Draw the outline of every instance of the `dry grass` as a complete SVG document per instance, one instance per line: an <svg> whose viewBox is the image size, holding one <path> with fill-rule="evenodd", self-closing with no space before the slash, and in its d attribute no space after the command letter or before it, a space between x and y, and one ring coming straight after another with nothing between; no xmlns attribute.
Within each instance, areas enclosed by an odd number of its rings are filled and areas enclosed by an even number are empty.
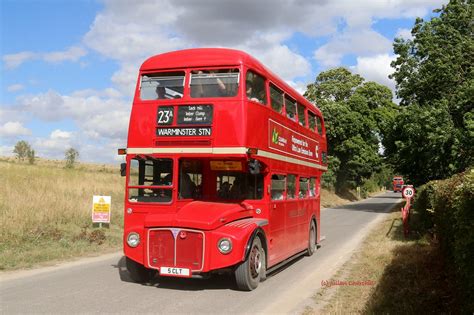
<svg viewBox="0 0 474 315"><path fill-rule="evenodd" d="M366 238L361 247L331 280L335 285L321 289L314 297L315 304L306 310L304 314L338 314L355 313L372 314L457 313L459 309L452 294L453 290L453 282L449 272L446 268L443 257L436 241L427 236L421 236L416 233L416 217L411 223L415 225L415 230L408 239L404 238L398 205L394 212L383 222L378 225ZM348 281L370 281L374 284L364 285L348 285Z"/></svg>
<svg viewBox="0 0 474 315"><path fill-rule="evenodd" d="M0 247L2 254L0 258L0 269L12 269L28 267L36 263L80 255L97 251L106 251L120 248L123 223L123 202L124 180L120 177L118 168L112 173L112 167L79 165L74 169L64 169L62 164L49 161L38 161L38 165L30 165L2 159L0 163L0 181L2 188L0 194L0 207L2 219L0 223ZM109 229L104 229L100 232L94 232L91 221L92 195L112 195L112 221Z"/></svg>

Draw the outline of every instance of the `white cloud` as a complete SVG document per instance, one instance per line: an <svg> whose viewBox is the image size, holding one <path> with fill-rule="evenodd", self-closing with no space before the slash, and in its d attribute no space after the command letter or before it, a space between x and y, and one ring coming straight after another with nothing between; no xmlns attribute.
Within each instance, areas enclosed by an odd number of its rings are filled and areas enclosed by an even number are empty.
<svg viewBox="0 0 474 315"><path fill-rule="evenodd" d="M26 51L14 54L3 55L3 60L5 64L6 69L13 69L19 66L23 63L27 61L32 60L37 58L37 54L32 52Z"/></svg>
<svg viewBox="0 0 474 315"><path fill-rule="evenodd" d="M0 145L0 156L13 156L13 154L14 146L2 145Z"/></svg>
<svg viewBox="0 0 474 315"><path fill-rule="evenodd" d="M79 59L87 54L87 52L84 48L80 47L70 47L70 48L64 51L59 51L47 53L43 54L42 57L46 62L55 63L59 63L65 61L70 61L75 62L79 60Z"/></svg>
<svg viewBox="0 0 474 315"><path fill-rule="evenodd" d="M54 140L67 140L71 138L72 132L63 131L59 129L56 129L50 134L50 138Z"/></svg>
<svg viewBox="0 0 474 315"><path fill-rule="evenodd" d="M402 38L406 40L414 38L413 37L411 33L411 29L401 28L399 29L398 29L396 34L395 37L398 38Z"/></svg>
<svg viewBox="0 0 474 315"><path fill-rule="evenodd" d="M83 47L74 46L69 48L64 51L57 51L53 52L45 53L26 51L14 54L3 55L3 60L5 64L6 69L12 69L16 68L25 62L33 60L42 60L49 63L59 63L65 61L70 61L75 62L88 53Z"/></svg>
<svg viewBox="0 0 474 315"><path fill-rule="evenodd" d="M31 130L28 130L30 129L24 127L21 122L15 121L10 121L0 126L0 135L3 137L11 137L26 136L31 135Z"/></svg>
<svg viewBox="0 0 474 315"><path fill-rule="evenodd" d="M380 84L388 86L392 91L395 91L395 84L394 80L387 78L395 70L389 64L395 59L395 55L382 54L366 57L357 57L357 64L350 69L361 75L368 81L374 81Z"/></svg>
<svg viewBox="0 0 474 315"><path fill-rule="evenodd" d="M8 92L16 92L20 91L24 89L24 86L21 84L14 84L7 87L7 89Z"/></svg>
<svg viewBox="0 0 474 315"><path fill-rule="evenodd" d="M326 67L333 67L339 65L344 55L351 54L362 56L385 53L389 51L392 46L392 42L380 34L372 30L360 30L358 31L351 31L336 35L332 40L315 51L314 55L316 60Z"/></svg>

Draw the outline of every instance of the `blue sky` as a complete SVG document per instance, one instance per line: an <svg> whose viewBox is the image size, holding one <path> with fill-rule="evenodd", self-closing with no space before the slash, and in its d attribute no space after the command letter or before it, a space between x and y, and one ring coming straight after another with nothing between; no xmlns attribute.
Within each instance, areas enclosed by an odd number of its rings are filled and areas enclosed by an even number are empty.
<svg viewBox="0 0 474 315"><path fill-rule="evenodd" d="M447 1L431 0L291 1L273 0L211 1L176 0L172 1L82 0L78 1L52 0L0 0L1 29L0 155L11 155L15 143L20 140L28 141L40 157L63 159L65 150L72 146L78 150L82 161L114 163L120 160L116 155L116 148L125 146L132 95L139 65L149 56L172 50L196 47L231 47L249 52L301 92L320 72L336 66L344 66L366 78L388 86L394 91L395 85L387 76L392 71L389 65L393 59L392 42L396 36L408 38L416 17L431 18L433 9L438 8Z"/></svg>

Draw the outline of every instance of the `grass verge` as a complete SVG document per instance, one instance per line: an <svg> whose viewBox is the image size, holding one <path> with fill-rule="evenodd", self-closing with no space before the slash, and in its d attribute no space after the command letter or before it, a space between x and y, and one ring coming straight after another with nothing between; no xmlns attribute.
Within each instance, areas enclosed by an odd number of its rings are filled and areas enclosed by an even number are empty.
<svg viewBox="0 0 474 315"><path fill-rule="evenodd" d="M351 258L336 274L333 278L328 280L314 297L314 305L306 309L305 314L334 313L394 314L415 313L459 313L459 306L454 295L453 273L446 265L437 240L432 238L429 234L421 235L417 233L418 220L416 214L411 217L411 234L406 240L403 235L403 228L400 217L400 206L396 206L390 215L370 232L359 249Z"/></svg>
<svg viewBox="0 0 474 315"><path fill-rule="evenodd" d="M123 200L124 180L120 177L118 167L114 173L107 168L95 165L82 165L73 169L66 169L56 166L50 161L31 165L0 159L0 180L2 187L0 194L0 209L1 213L0 232L0 270L10 270L30 267L47 262L68 259L73 257L108 252L121 248L123 224ZM111 215L110 227L99 229L92 226L91 217L92 195L108 195L112 196Z"/></svg>

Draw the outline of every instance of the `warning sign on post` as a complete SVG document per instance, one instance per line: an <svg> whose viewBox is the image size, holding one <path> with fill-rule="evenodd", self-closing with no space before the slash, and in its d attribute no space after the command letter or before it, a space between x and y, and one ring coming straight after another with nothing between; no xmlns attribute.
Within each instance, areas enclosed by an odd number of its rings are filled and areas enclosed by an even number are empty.
<svg viewBox="0 0 474 315"><path fill-rule="evenodd" d="M93 223L110 223L111 207L111 196L93 196L92 219Z"/></svg>

